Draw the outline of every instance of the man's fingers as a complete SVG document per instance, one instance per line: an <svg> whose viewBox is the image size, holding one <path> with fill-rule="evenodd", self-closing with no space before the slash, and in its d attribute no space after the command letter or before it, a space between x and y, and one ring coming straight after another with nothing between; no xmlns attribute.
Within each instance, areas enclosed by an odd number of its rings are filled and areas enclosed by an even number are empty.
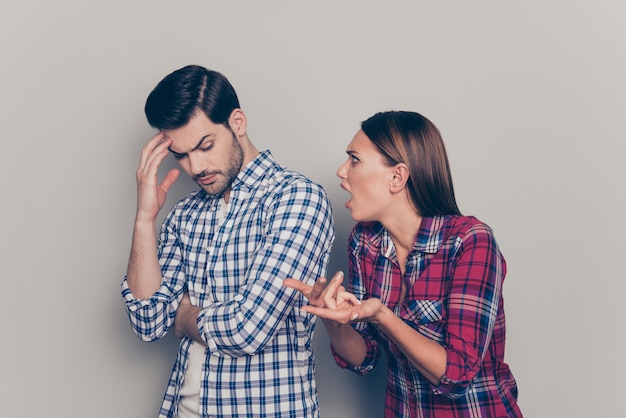
<svg viewBox="0 0 626 418"><path fill-rule="evenodd" d="M156 175L158 168L162 162L168 155L168 147L171 142L169 139L165 139L160 143L148 154L143 167L143 174Z"/></svg>
<svg viewBox="0 0 626 418"><path fill-rule="evenodd" d="M157 132L159 133L155 134L147 144L146 147L149 150L153 150L165 142L169 140L168 139L163 132Z"/></svg>
<svg viewBox="0 0 626 418"><path fill-rule="evenodd" d="M150 169L155 169L154 165L156 164L156 168L167 155L168 148L172 141L169 138L165 137L163 133L159 133L150 140L142 150L140 163L138 171L138 175L144 175L149 172Z"/></svg>
<svg viewBox="0 0 626 418"><path fill-rule="evenodd" d="M181 300L180 304L191 304L191 301L188 292L186 292L183 294L183 298Z"/></svg>
<svg viewBox="0 0 626 418"><path fill-rule="evenodd" d="M173 170L169 171L163 180L161 184L161 186L162 190L166 193L174 182L176 181L179 176L180 172L178 169L171 169Z"/></svg>
<svg viewBox="0 0 626 418"><path fill-rule="evenodd" d="M141 160L144 166L147 160L149 155L153 152L158 145L162 144L165 140L165 135L161 132L159 132L149 140L143 148L141 152Z"/></svg>

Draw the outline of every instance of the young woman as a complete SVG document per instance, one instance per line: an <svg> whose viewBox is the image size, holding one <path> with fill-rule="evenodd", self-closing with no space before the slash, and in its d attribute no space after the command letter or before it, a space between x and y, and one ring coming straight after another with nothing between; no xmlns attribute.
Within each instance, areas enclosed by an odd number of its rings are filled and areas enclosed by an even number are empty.
<svg viewBox="0 0 626 418"><path fill-rule="evenodd" d="M504 360L505 330L502 289L506 266L490 228L475 218L461 215L456 203L446 151L438 129L422 115L411 112L386 112L376 114L364 122L347 148L348 160L336 171L342 186L352 197L346 204L356 222L349 239L349 290L343 289L343 275L339 272L328 284L322 277L312 287L294 279L286 279L284 284L301 292L310 302L303 309L322 318L327 330L337 365L363 375L372 370L382 350L386 351L388 374L385 417L521 417L515 380Z"/></svg>

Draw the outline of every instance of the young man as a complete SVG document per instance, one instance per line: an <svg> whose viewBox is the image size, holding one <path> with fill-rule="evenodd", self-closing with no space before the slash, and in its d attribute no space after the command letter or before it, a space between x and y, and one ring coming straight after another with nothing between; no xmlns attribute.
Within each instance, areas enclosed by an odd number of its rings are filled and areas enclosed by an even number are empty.
<svg viewBox="0 0 626 418"><path fill-rule="evenodd" d="M277 164L269 151L259 152L248 138L245 113L241 110L234 88L222 74L197 66L187 66L165 77L149 95L145 108L148 122L159 131L143 149L137 174L138 200L132 245L127 274L122 284L122 293L133 330L144 341L155 341L172 329L181 342L160 412L161 417L249 417L254 416L319 417L319 410L311 339L315 323L314 318L300 309L307 301L294 290L281 286L284 278L295 277L312 284L325 273L334 236L330 203L323 188L301 175ZM178 169L171 170L159 184L156 170L169 152L177 159L181 168L201 187L175 205L163 223L158 244L154 233L157 216L164 203L167 192L178 176Z"/></svg>

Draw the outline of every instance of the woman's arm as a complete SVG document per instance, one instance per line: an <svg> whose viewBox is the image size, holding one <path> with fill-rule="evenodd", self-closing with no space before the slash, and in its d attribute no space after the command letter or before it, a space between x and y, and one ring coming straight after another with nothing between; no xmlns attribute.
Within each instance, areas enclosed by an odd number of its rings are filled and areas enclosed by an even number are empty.
<svg viewBox="0 0 626 418"><path fill-rule="evenodd" d="M403 321L388 308L377 300L380 307L377 312L369 321L377 325L398 347L403 352L414 367L426 378L434 385L438 385L445 372L447 363L447 356L446 351L443 346L416 331Z"/></svg>
<svg viewBox="0 0 626 418"><path fill-rule="evenodd" d="M362 364L366 356L367 348L364 340L360 334L351 327L348 314L352 308L360 304L355 296L345 291L342 285L344 276L342 272L338 272L326 287L326 278L320 277L312 287L296 279L285 279L282 285L296 290L303 294L308 300L310 305L302 307L304 311L314 314L322 318L331 343L336 353L351 365L357 367Z"/></svg>
<svg viewBox="0 0 626 418"><path fill-rule="evenodd" d="M328 287L321 293L321 298L331 302L323 305L319 301L320 297L309 299L315 301L309 306L304 306L303 310L315 314L323 319L335 352L353 366L360 366L366 356L366 345L363 337L348 324L352 322L369 322L378 326L405 354L413 366L417 368L429 381L435 385L439 383L446 369L447 358L446 351L441 345L413 329L391 311L376 298L367 299L358 303L352 294L335 290L343 276L336 276ZM305 285L296 285L289 282L284 285L298 289L305 295L320 292L305 289ZM319 285L320 279L313 289ZM339 303L334 302L341 299Z"/></svg>

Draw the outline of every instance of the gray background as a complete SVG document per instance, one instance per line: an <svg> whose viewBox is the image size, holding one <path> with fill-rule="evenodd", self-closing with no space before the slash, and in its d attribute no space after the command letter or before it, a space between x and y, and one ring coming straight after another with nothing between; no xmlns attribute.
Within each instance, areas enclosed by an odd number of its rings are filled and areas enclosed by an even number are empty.
<svg viewBox="0 0 626 418"><path fill-rule="evenodd" d="M177 347L174 337L150 344L142 343L130 332L119 291L129 251L135 204L135 171L141 147L154 134L144 121L143 106L147 94L165 74L192 62L224 72L234 85L249 119L249 136L260 149L270 148L280 162L309 176L328 189L336 212L337 238L330 271L345 269L346 236L352 223L335 172L360 121L379 110L404 109L422 112L440 128L448 148L460 209L492 225L510 267L505 286L508 337L506 357L519 383L521 406L527 417L621 416L626 361L624 290L625 181L626 6L621 1L331 1L37 1L4 0L0 4L0 148L2 304L0 415L8 417L155 417ZM385 371L383 366L372 377L360 378L334 366L322 325L315 336L322 417L381 417ZM194 187L186 178L176 185L168 205Z"/></svg>

